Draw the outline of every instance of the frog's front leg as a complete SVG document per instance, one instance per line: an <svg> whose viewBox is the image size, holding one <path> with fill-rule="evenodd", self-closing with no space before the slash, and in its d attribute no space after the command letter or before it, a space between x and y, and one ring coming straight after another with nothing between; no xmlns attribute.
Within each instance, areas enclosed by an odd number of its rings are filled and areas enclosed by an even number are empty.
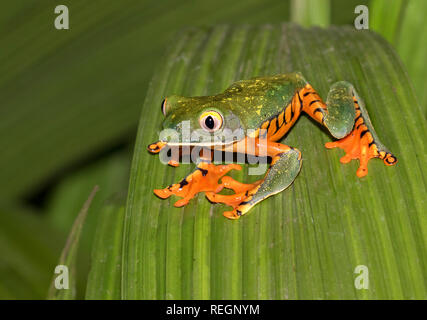
<svg viewBox="0 0 427 320"><path fill-rule="evenodd" d="M206 195L211 202L220 202L232 206L234 210L224 212L224 216L230 219L237 219L249 211L254 205L270 196L279 193L285 189L294 181L300 170L302 162L300 150L278 143L272 142L268 142L267 147L267 153L272 159L270 167L263 179L252 184L243 184L234 180L229 177L224 177L222 180L224 187L232 189L237 193L233 195L222 195L208 191Z"/></svg>
<svg viewBox="0 0 427 320"><path fill-rule="evenodd" d="M353 159L359 159L359 167L357 171L357 176L362 177L368 174L367 163L372 158L379 158L383 160L386 165L394 165L397 161L396 157L381 143L370 121L368 113L364 106L363 102L352 85L344 81L340 81L332 85L325 104L313 88L308 83L300 94L303 102L303 110L314 119L328 128L331 134L336 138L341 140L330 142L325 145L328 149L338 147L343 149L346 153L341 159L341 163L347 163Z"/></svg>
<svg viewBox="0 0 427 320"><path fill-rule="evenodd" d="M154 154L160 153L163 148L167 147L167 143L162 141L158 141L147 146L148 151ZM168 161L168 165L175 167L179 166L179 155L181 152L178 147L178 150L173 150L175 151L170 150L172 156L170 160Z"/></svg>
<svg viewBox="0 0 427 320"><path fill-rule="evenodd" d="M174 207L180 207L185 205L196 195L200 192L220 192L224 186L218 181L221 178L231 170L241 170L241 166L237 164L219 165L215 165L203 159L197 166L195 171L184 178L178 183L169 186L163 189L155 189L154 192L157 196L163 199L169 198L172 194L183 198L174 203Z"/></svg>

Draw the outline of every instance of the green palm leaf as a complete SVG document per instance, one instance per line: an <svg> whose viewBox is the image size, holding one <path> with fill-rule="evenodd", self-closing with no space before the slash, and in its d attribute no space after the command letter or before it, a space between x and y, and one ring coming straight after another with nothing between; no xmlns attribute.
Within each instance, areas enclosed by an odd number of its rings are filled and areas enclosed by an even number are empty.
<svg viewBox="0 0 427 320"><path fill-rule="evenodd" d="M92 265L87 284L86 299L121 299L121 274L122 252L123 225L124 213L124 206L112 202L105 206L100 213L100 217L92 252Z"/></svg>
<svg viewBox="0 0 427 320"><path fill-rule="evenodd" d="M308 29L286 24L255 27L235 27L221 26L206 30L189 30L176 36L160 68L153 79L143 107L133 161L123 235L122 268L122 298L133 299L256 299L348 299L371 298L379 299L426 298L426 266L425 169L425 122L402 64L391 47L375 34L350 28ZM302 151L304 162L300 175L289 189L259 204L246 216L237 221L226 220L221 214L227 207L211 204L200 194L186 208L177 209L172 206L174 199L162 201L153 195L152 190L177 181L192 169L188 164L173 168L162 165L157 157L147 154L146 146L157 139L162 119L159 105L164 96L173 94L190 95L213 94L226 88L232 81L262 75L290 72L300 70L322 96L326 97L330 85L337 80L351 81L365 101L373 123L383 142L397 155L399 162L394 168L385 167L381 161L370 161L368 178L360 179L356 177L357 162L342 166L338 160L342 154L340 150L326 151L323 145L332 138L306 117L302 117L286 138L286 144L297 147ZM361 264L369 268L369 289L355 289L355 268ZM246 171L232 174L237 180L247 181Z"/></svg>
<svg viewBox="0 0 427 320"><path fill-rule="evenodd" d="M79 244L84 224L89 208L94 197L99 188L98 186L95 186L83 206L76 218L59 259L58 265L65 266L68 270L65 275L68 286L64 288L56 288L56 281L59 275L54 275L48 293L48 299L54 299L69 300L76 299L77 294L76 279L77 281L76 271L78 252Z"/></svg>

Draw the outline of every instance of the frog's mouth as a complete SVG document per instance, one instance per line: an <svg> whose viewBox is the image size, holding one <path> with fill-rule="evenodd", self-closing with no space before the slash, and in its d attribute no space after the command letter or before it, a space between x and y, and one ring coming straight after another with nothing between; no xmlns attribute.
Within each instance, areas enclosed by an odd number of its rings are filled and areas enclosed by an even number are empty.
<svg viewBox="0 0 427 320"><path fill-rule="evenodd" d="M233 131L227 129L212 133L207 133L200 129L183 133L182 131L166 129L161 132L159 141L148 146L148 150L153 153L157 153L166 146L175 148L180 147L193 147L216 148L224 148L242 140L245 138L245 132L241 129Z"/></svg>
<svg viewBox="0 0 427 320"><path fill-rule="evenodd" d="M192 131L191 133L185 133L178 131L172 131L164 132L168 134L160 137L160 141L161 141L172 147L186 146L197 147L218 147L230 145L237 142L242 140L245 136L245 132L241 130L232 131L228 129L221 130L217 132L213 133L207 133L200 129Z"/></svg>
<svg viewBox="0 0 427 320"><path fill-rule="evenodd" d="M241 140L236 140L225 142L167 142L161 141L164 143L169 146L174 147L184 146L197 147L214 147L229 146Z"/></svg>
<svg viewBox="0 0 427 320"><path fill-rule="evenodd" d="M236 138L236 139L231 141L225 142L177 142L169 141L171 142L161 140L152 144L148 145L147 149L152 153L158 153L164 148L167 146L172 147L203 147L207 148L224 147L229 146L241 140Z"/></svg>

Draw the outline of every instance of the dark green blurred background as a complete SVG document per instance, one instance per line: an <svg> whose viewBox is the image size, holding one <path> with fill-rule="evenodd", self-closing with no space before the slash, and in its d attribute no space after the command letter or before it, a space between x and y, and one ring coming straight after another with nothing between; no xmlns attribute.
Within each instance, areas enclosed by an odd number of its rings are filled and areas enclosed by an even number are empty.
<svg viewBox="0 0 427 320"><path fill-rule="evenodd" d="M73 221L95 183L101 186L91 210L95 212L108 199L125 199L131 155L140 112L149 82L166 47L174 44L173 33L186 26L206 26L214 24L271 23L296 20L292 13L297 2L288 0L205 0L109 1L105 0L43 1L3 1L0 5L0 175L0 298L44 298L51 274L50 266L55 264ZM426 98L422 77L425 48L418 45L427 36L415 8L396 0L392 5L380 1L356 0L318 0L318 4L329 4L329 20L325 24L353 24L355 5L367 4L371 10L371 25L395 45L403 59L415 84L420 101L425 104ZM60 3L69 7L70 30L54 29L55 7ZM82 268L88 268L89 245L96 218L94 214L89 217L83 240ZM411 37L402 37L401 32L409 33L415 29L419 32L417 44ZM407 16L412 9L415 14Z"/></svg>

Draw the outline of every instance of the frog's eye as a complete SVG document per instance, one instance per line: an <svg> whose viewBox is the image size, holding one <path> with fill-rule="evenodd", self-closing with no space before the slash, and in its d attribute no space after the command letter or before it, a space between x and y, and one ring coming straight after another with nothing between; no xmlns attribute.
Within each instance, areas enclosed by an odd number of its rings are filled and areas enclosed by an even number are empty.
<svg viewBox="0 0 427 320"><path fill-rule="evenodd" d="M214 111L207 111L202 114L199 119L200 126L206 131L209 132L213 132L221 128L221 127L223 123L223 119L222 115L218 112Z"/></svg>
<svg viewBox="0 0 427 320"><path fill-rule="evenodd" d="M162 102L161 107L162 112L165 117L166 115L166 100L165 98Z"/></svg>

